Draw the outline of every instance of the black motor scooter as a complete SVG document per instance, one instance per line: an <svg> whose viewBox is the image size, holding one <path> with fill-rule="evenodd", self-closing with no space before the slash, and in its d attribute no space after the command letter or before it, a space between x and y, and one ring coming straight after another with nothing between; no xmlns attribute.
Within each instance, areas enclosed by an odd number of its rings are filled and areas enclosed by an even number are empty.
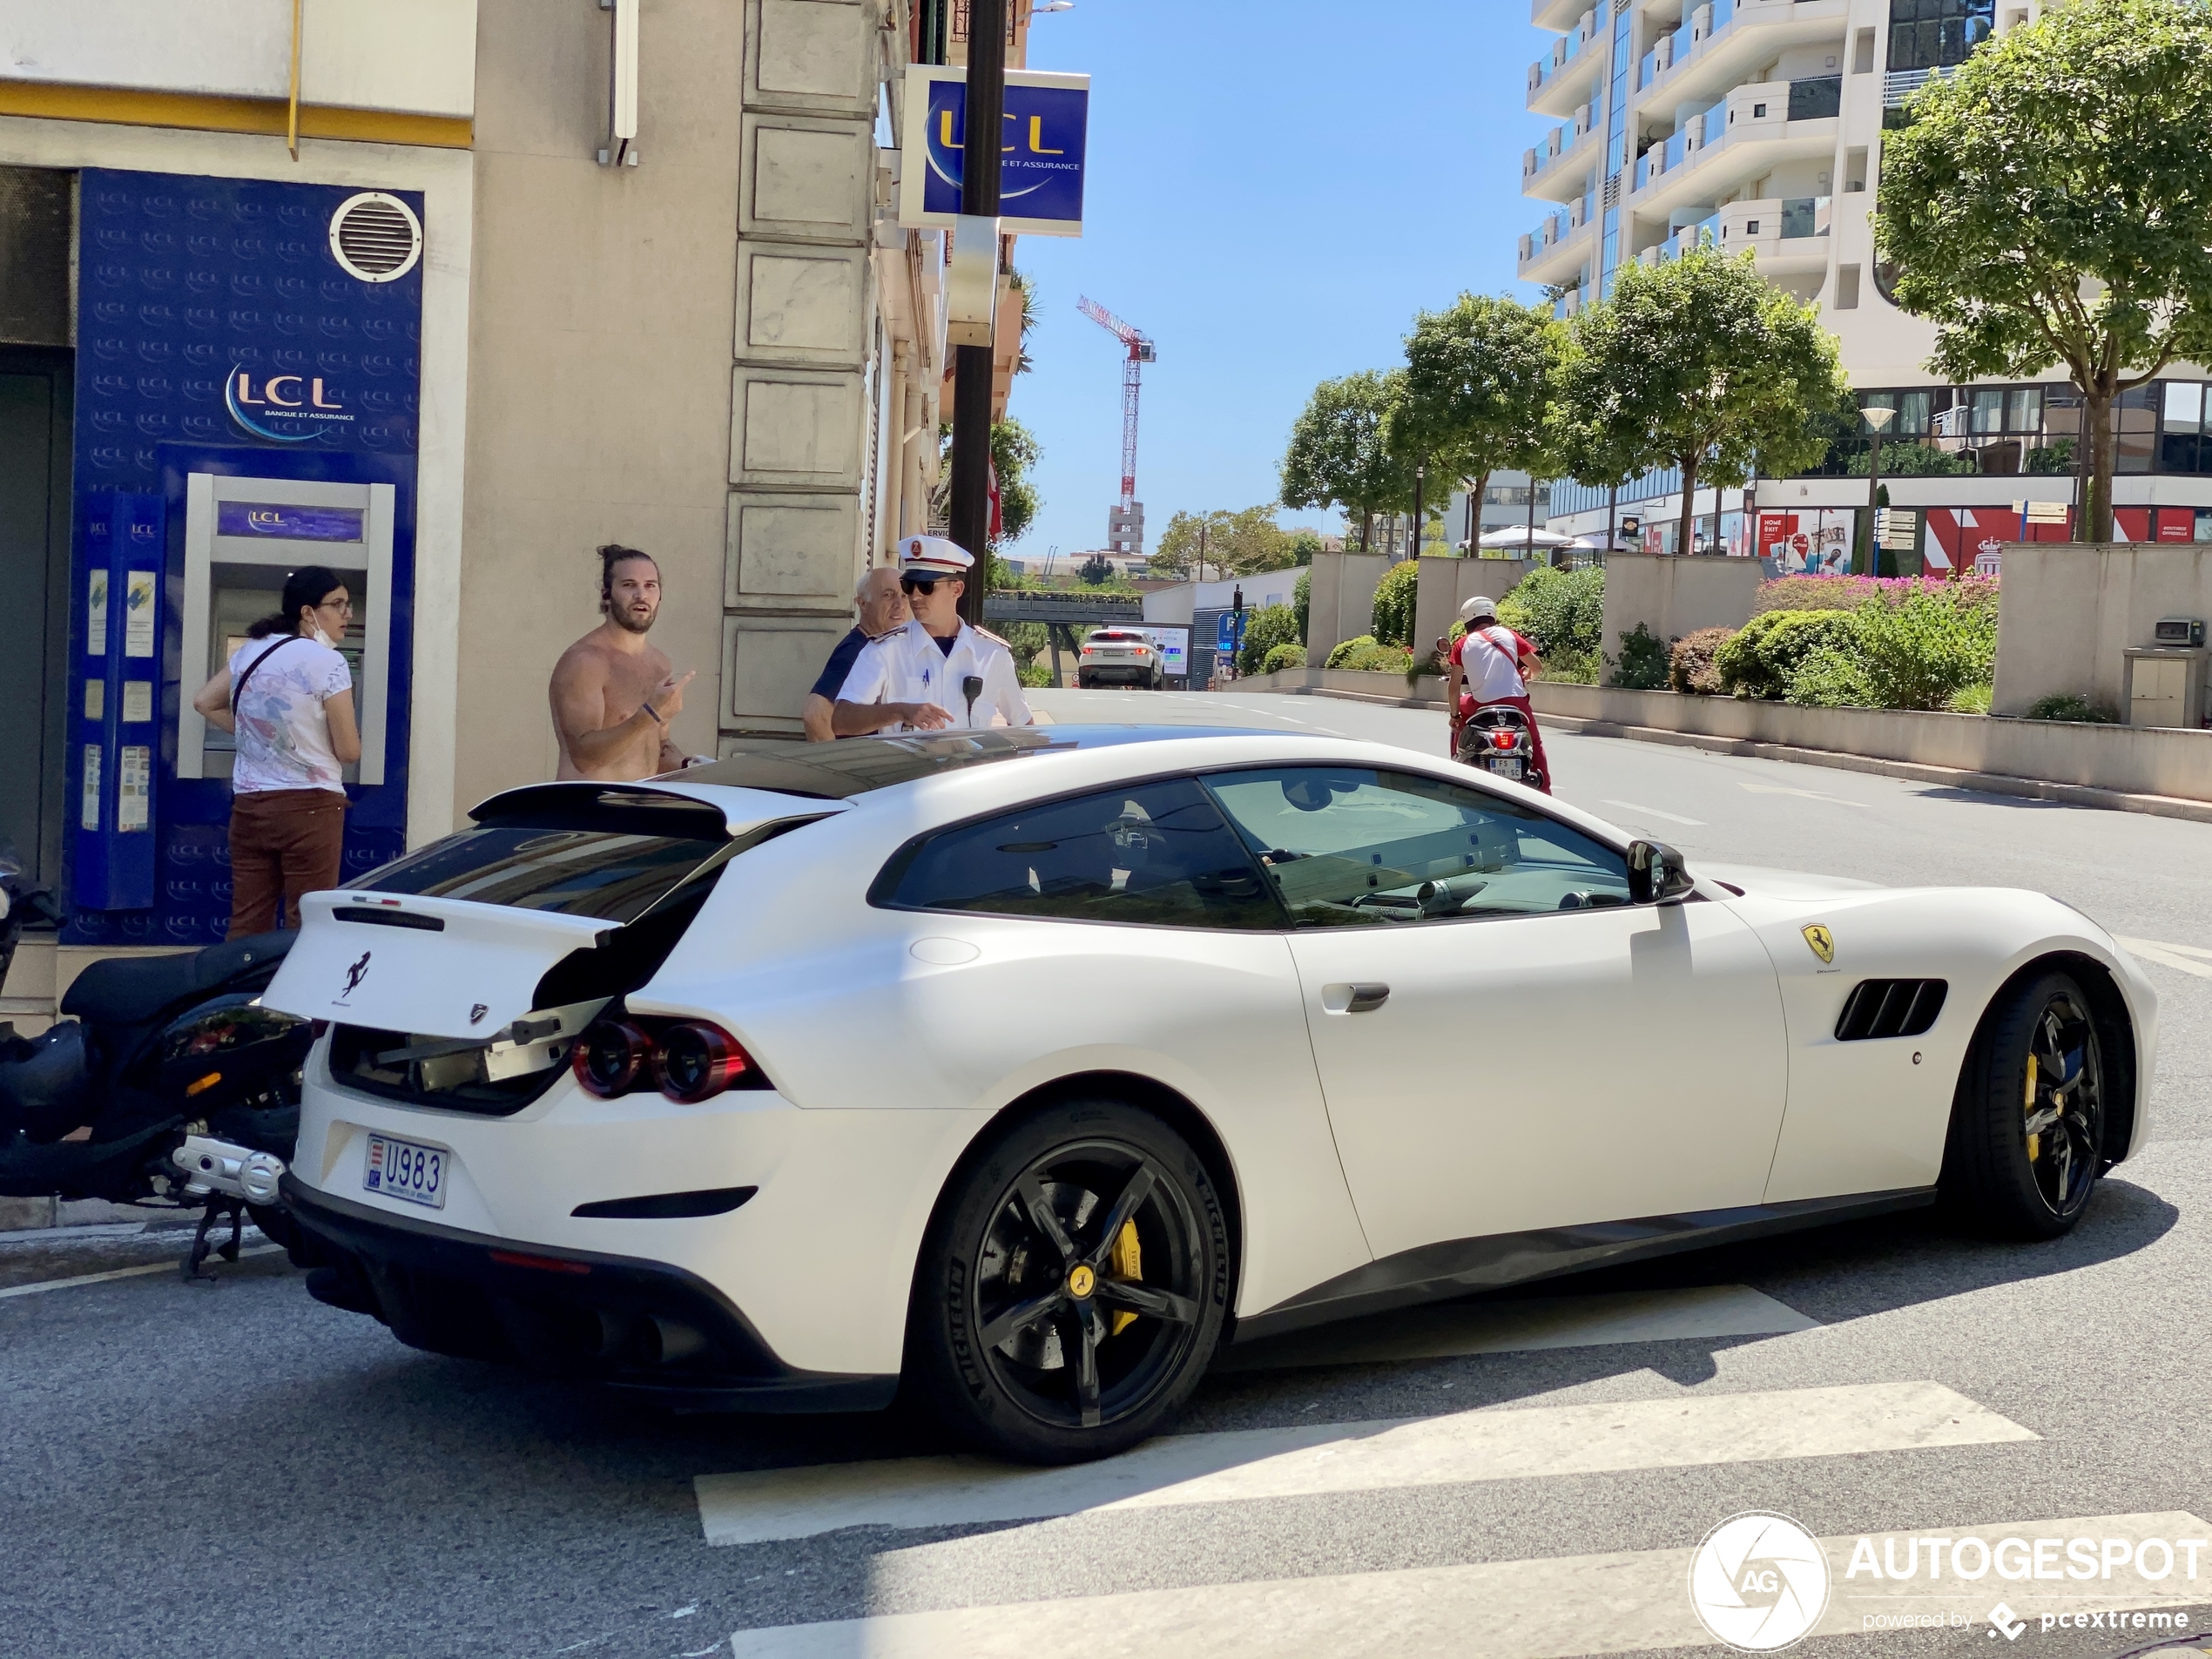
<svg viewBox="0 0 2212 1659"><path fill-rule="evenodd" d="M280 931L226 942L189 954L100 961L73 980L61 1002L62 1020L30 1040L0 1024L0 1196L87 1198L170 1208L205 1207L185 1275L201 1278L213 1226L227 1217L232 1234L219 1253L235 1261L246 1214L277 1244L299 1242L277 1193L298 1132L300 1076L314 1037L311 1023L260 1007L259 1000L295 937ZM53 914L49 897L27 883L11 848L0 842L0 982L29 918Z"/></svg>

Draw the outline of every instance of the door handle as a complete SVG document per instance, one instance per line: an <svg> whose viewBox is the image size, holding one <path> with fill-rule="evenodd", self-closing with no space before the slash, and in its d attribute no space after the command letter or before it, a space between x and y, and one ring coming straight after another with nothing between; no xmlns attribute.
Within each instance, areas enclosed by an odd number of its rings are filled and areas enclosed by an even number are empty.
<svg viewBox="0 0 2212 1659"><path fill-rule="evenodd" d="M1390 996L1390 986L1378 982L1353 983L1349 988L1351 994L1345 1010L1351 1014L1371 1011L1382 1006Z"/></svg>

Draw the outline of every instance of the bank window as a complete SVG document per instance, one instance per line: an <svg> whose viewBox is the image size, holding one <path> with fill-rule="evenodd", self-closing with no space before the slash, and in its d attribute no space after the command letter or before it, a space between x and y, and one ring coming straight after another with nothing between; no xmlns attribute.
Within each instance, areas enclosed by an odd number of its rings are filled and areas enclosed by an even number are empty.
<svg viewBox="0 0 2212 1659"><path fill-rule="evenodd" d="M1527 914L1625 905L1629 900L1625 859L1609 847L1528 807L1440 779L1359 767L1293 766L1223 772L1205 780L1300 927L1329 927Z"/></svg>
<svg viewBox="0 0 2212 1659"><path fill-rule="evenodd" d="M891 907L1070 920L1217 928L1280 928L1284 917L1250 857L1204 791L1188 779L1172 779L1116 789L1030 808L944 832L926 840L887 871Z"/></svg>

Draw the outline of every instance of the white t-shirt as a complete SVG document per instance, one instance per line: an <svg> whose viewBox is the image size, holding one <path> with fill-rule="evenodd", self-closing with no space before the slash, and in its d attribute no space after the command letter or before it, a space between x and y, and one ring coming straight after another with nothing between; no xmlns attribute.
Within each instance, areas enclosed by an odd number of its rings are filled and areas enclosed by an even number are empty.
<svg viewBox="0 0 2212 1659"><path fill-rule="evenodd" d="M873 641L861 651L836 700L854 703L932 703L948 711L954 727L1030 725L1034 718L1020 688L1018 674L1008 651L963 624L948 656L919 621L911 620L904 627ZM961 685L969 676L981 678L982 687L970 711Z"/></svg>
<svg viewBox="0 0 2212 1659"><path fill-rule="evenodd" d="M1522 642L1514 631L1495 624L1485 629L1468 631L1460 643L1460 656L1467 691L1478 704L1524 696L1527 689L1518 665Z"/></svg>
<svg viewBox="0 0 2212 1659"><path fill-rule="evenodd" d="M249 667L272 650L279 654L253 671L236 705L236 752L232 780L234 793L320 787L343 794L342 771L331 745L325 698L354 689L349 669L341 654L319 641L282 634L244 643L228 659L233 689Z"/></svg>

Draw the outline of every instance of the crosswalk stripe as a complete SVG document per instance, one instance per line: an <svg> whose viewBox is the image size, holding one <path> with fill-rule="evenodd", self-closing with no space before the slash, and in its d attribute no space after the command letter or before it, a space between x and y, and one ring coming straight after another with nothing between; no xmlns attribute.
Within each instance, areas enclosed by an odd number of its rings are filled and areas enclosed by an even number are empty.
<svg viewBox="0 0 2212 1659"><path fill-rule="evenodd" d="M1818 1322L1746 1285L1724 1285L1662 1290L1470 1303L1411 1310L1248 1344L1233 1349L1212 1368L1217 1372L1252 1372L1291 1367L1371 1363L1668 1340L1782 1334L1818 1328Z"/></svg>
<svg viewBox="0 0 2212 1659"><path fill-rule="evenodd" d="M1716 1643L1697 1619L1688 1594L1690 1548L1183 1588L739 1630L731 1636L732 1659L1031 1659L1039 1653L1082 1653L1085 1659L1545 1659ZM1827 1610L1811 1634L1837 1635L1894 1629L1899 1615L1994 1632L1988 1615L2001 1601L2019 1618L2194 1605L2211 1596L2212 1561L2199 1561L2194 1579L2176 1566L2162 1581L2123 1573L2110 1579L2008 1581L1986 1570L1979 1579L1908 1586L1845 1576L1858 1539L1824 1538L1832 1587ZM1871 1536L1877 1559L1917 1538L1979 1538L1993 1548L2006 1538L2203 1539L2209 1527L2194 1514L2178 1513L2048 1520Z"/></svg>
<svg viewBox="0 0 2212 1659"><path fill-rule="evenodd" d="M2212 952L2194 947L2133 938L2115 936L2115 941L2139 959L2175 969L2197 977L2212 978L2212 961L2195 960L2192 958L2212 958Z"/></svg>
<svg viewBox="0 0 2212 1659"><path fill-rule="evenodd" d="M1936 1382L1910 1381L1737 1393L1693 1393L1652 1400L1476 1410L1437 1417L1165 1436L1118 1458L1064 1468L1017 1468L972 1456L935 1457L698 1476L694 1485L707 1542L731 1545L800 1538L859 1525L919 1527L1030 1520L1098 1510L1129 1510L1493 1480L2033 1440L2038 1435Z"/></svg>

